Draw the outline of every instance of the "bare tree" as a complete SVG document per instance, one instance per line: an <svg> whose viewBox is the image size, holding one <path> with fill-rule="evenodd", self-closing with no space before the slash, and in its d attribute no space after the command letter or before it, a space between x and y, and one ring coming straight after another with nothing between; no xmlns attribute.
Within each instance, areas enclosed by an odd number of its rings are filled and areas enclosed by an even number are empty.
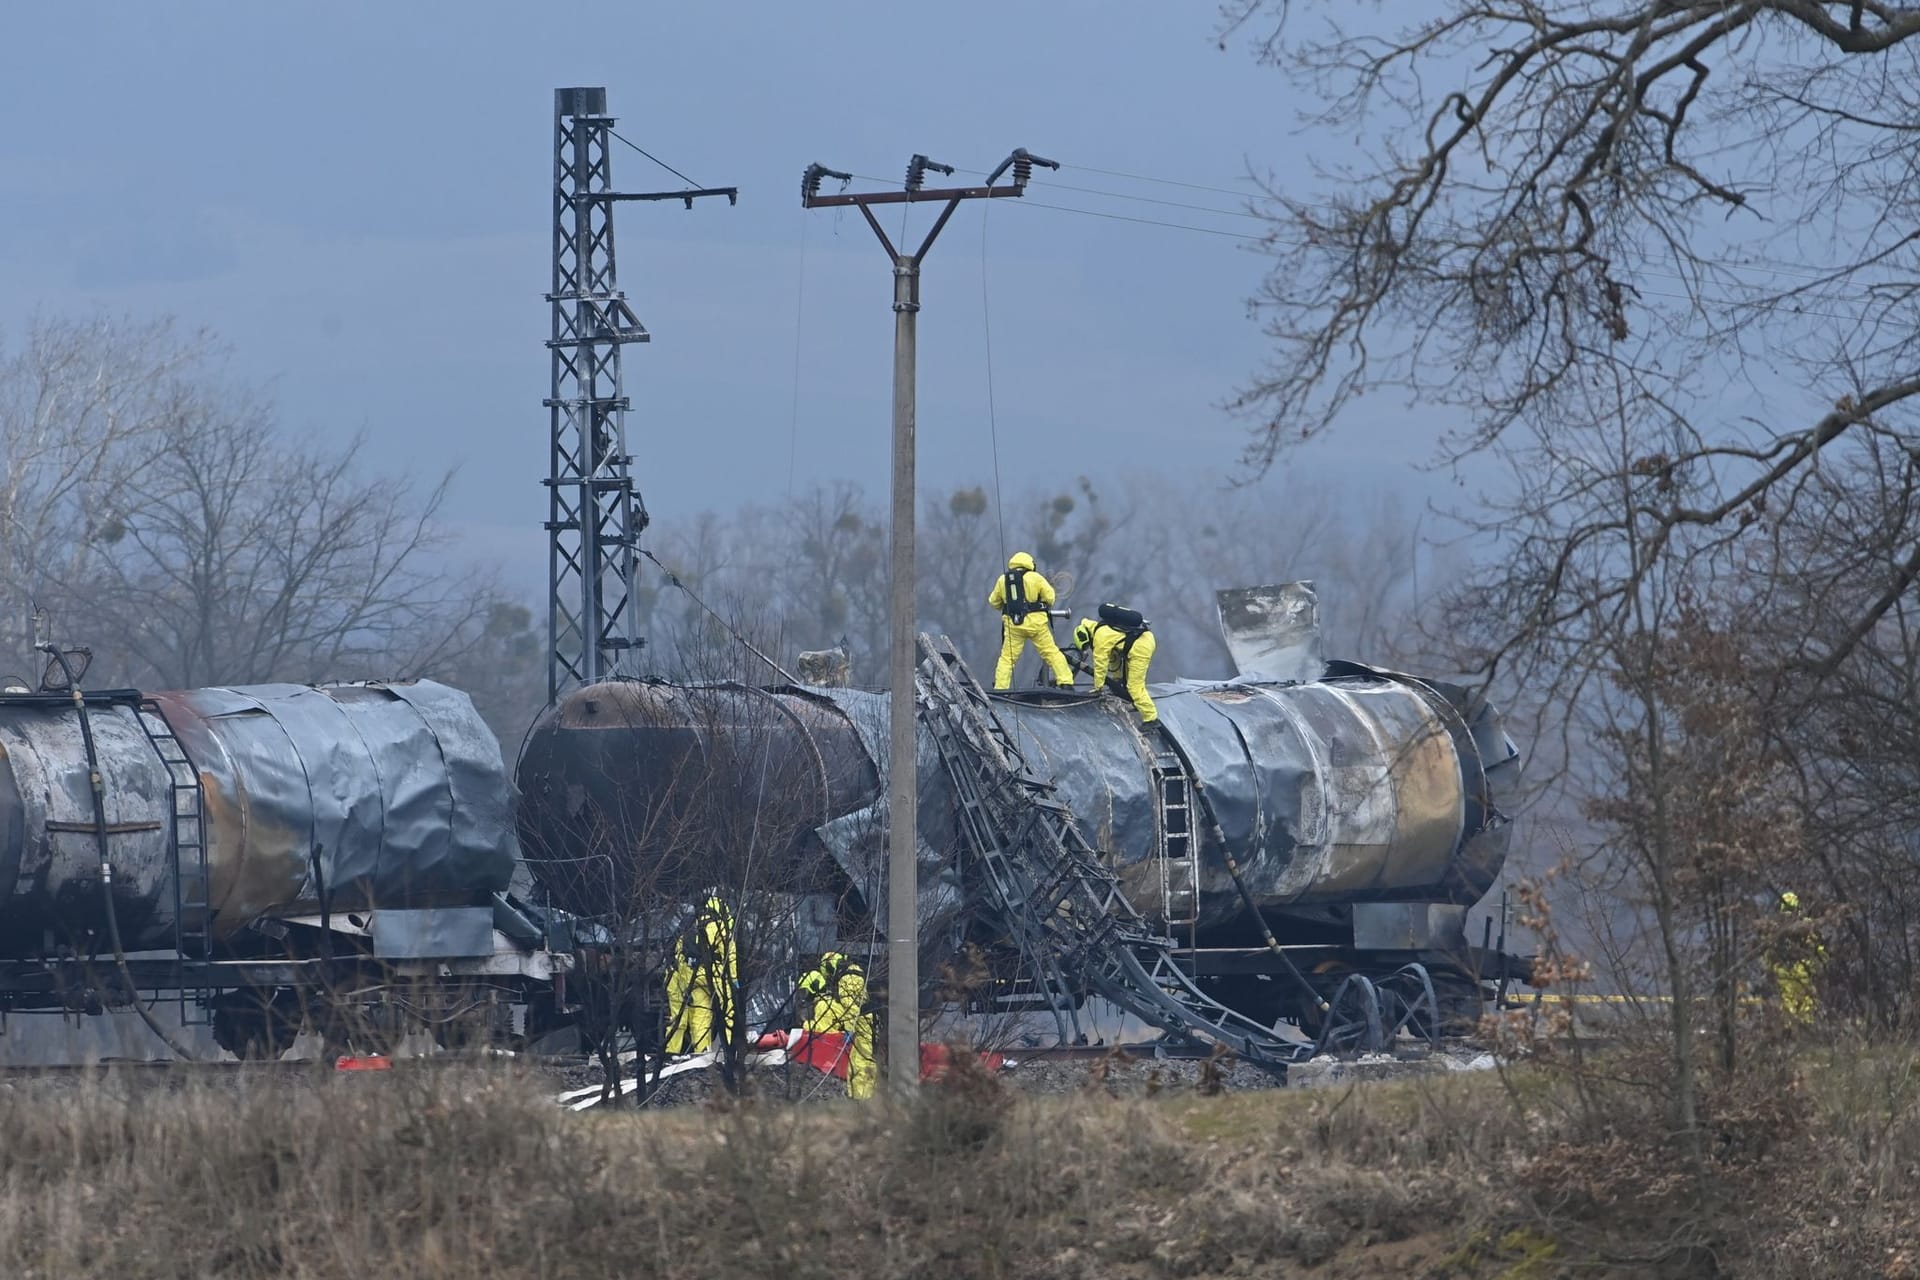
<svg viewBox="0 0 1920 1280"><path fill-rule="evenodd" d="M1319 193L1270 187L1274 268L1257 302L1275 344L1272 363L1236 401L1258 420L1247 458L1262 468L1295 442L1324 435L1358 395L1387 386L1466 413L1468 426L1436 443L1442 459L1500 447L1528 453L1585 410L1597 376L1634 414L1643 432L1625 465L1650 480L1685 478L1637 510L1639 559L1617 564L1604 591L1578 589L1570 566L1619 523L1605 476L1564 474L1557 570L1536 576L1531 630L1581 609L1617 611L1685 534L1724 541L1802 499L1808 475L1875 436L1898 437L1908 400L1920 391L1920 349L1904 311L1916 281L1912 235L1920 96L1911 91L1920 11L1886 4L1622 0L1596 5L1527 0L1456 0L1395 33L1342 29L1354 16L1343 5L1310 35L1298 34L1304 4L1232 0L1225 27L1327 104L1313 119L1335 137L1360 132L1376 161L1341 165ZM1872 588L1804 664L1815 676L1831 671L1920 576L1920 543L1875 568ZM1724 409L1727 389L1751 388L1758 377L1772 380L1761 416ZM1803 395L1786 397L1761 362L1785 369Z"/></svg>
<svg viewBox="0 0 1920 1280"><path fill-rule="evenodd" d="M205 371L214 355L211 341L204 334L181 334L168 322L139 323L98 317L85 321L39 317L21 339L0 349L0 649L19 655L27 649L26 620L34 602L51 603L87 572L92 545L125 532L113 513L124 508L130 477L173 413L180 381Z"/></svg>
<svg viewBox="0 0 1920 1280"><path fill-rule="evenodd" d="M113 637L135 676L182 688L208 683L394 674L434 667L485 597L429 562L447 479L418 494L403 480L358 477L359 439L332 453L302 447L275 430L260 404L181 387L153 436L150 455L119 484L116 505L101 511L95 522L85 596L70 603L97 634Z"/></svg>
<svg viewBox="0 0 1920 1280"><path fill-rule="evenodd" d="M421 489L392 473L367 476L361 440L331 449L295 440L275 427L265 398L223 377L210 338L179 333L171 324L94 319L86 322L42 320L0 363L0 441L7 453L0 489L0 642L24 653L27 607L37 603L58 615L61 633L97 649L97 670L132 683L167 686L460 673L478 678L487 670L478 650L509 658L509 632L526 631L522 610L471 569L449 572L437 519L449 479Z"/></svg>

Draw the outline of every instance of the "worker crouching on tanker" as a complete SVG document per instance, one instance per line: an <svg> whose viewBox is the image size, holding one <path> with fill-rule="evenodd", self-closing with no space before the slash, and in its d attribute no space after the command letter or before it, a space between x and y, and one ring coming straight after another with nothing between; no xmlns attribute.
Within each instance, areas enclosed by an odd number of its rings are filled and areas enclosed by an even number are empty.
<svg viewBox="0 0 1920 1280"><path fill-rule="evenodd" d="M1140 714L1143 725L1157 722L1157 709L1147 689L1147 674L1157 643L1146 619L1138 611L1111 604L1102 604L1097 619L1083 618L1074 630L1074 642L1080 653L1090 655L1093 686L1097 693L1103 689L1129 697Z"/></svg>
<svg viewBox="0 0 1920 1280"><path fill-rule="evenodd" d="M1061 687L1072 687L1073 675L1066 658L1053 637L1049 611L1057 601L1054 587L1036 568L1032 555L1019 551L1009 558L1007 571L996 581L987 603L1003 616L1003 645L996 668L994 689L1011 689L1014 666L1030 641Z"/></svg>

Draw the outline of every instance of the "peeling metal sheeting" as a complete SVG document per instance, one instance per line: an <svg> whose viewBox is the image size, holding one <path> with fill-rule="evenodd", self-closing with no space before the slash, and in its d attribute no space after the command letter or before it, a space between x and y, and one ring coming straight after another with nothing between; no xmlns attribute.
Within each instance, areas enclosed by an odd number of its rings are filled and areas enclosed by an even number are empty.
<svg viewBox="0 0 1920 1280"><path fill-rule="evenodd" d="M879 778L852 718L871 695L849 690L764 689L730 683L683 685L636 681L608 681L573 690L533 726L517 766L519 829L527 867L559 907L585 917L626 914L661 898L693 899L716 883L737 882L751 868L771 878L804 877L821 852L811 833L834 819L865 810L879 790Z"/></svg>
<svg viewBox="0 0 1920 1280"><path fill-rule="evenodd" d="M1322 656L1316 595L1311 580L1273 585L1227 589L1215 593L1221 630L1237 671L1245 678L1278 682L1304 682L1319 679L1325 665Z"/></svg>
<svg viewBox="0 0 1920 1280"><path fill-rule="evenodd" d="M464 694L431 681L310 687L286 684L164 692L151 696L200 774L213 934L223 938L260 916L317 910L324 887L330 909L341 912L369 906L479 905L509 885L518 857L499 745ZM48 931L71 941L104 931L99 865L79 717L70 702L0 698L0 953L26 957L43 951ZM168 770L140 725L135 697L88 707L104 782L115 907L129 948L171 946L175 913L169 833L174 799Z"/></svg>
<svg viewBox="0 0 1920 1280"><path fill-rule="evenodd" d="M1486 893L1504 858L1507 837L1502 806L1519 766L1491 708L1480 707L1502 752L1491 760L1482 755L1460 710L1433 685L1345 663L1339 674L1304 684L1184 683L1155 688L1161 728L1180 748L1256 903L1265 908L1385 901L1473 902ZM1156 902L1160 823L1151 774L1152 735L1117 700L1045 701L1015 695L1002 698L1001 714L1042 775L1051 777L1090 841L1107 852L1138 906ZM1202 825L1200 928L1228 924L1246 913L1213 831Z"/></svg>

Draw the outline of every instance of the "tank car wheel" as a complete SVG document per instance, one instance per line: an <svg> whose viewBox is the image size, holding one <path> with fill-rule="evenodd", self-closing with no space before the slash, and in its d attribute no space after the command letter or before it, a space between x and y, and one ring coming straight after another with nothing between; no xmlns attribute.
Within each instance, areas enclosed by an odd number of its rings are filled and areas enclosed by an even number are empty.
<svg viewBox="0 0 1920 1280"><path fill-rule="evenodd" d="M249 988L224 993L214 1000L212 1030L216 1044L241 1059L249 1061L275 1061L292 1046L299 1032L298 1017L286 992L277 991L264 993Z"/></svg>

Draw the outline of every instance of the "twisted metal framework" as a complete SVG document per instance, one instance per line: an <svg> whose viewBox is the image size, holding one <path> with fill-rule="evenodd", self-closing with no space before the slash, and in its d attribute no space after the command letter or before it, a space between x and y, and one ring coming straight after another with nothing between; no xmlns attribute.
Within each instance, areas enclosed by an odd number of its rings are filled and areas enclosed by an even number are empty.
<svg viewBox="0 0 1920 1280"><path fill-rule="evenodd" d="M651 340L617 284L613 216L616 201L693 199L714 195L738 198L734 188L623 194L612 189L610 153L615 118L607 115L605 88L560 88L555 93L553 239L550 354L551 358L549 495L549 700L566 688L624 673L628 655L641 647L636 607L637 543L649 519L631 478L625 431L626 396L620 354L626 344Z"/></svg>

